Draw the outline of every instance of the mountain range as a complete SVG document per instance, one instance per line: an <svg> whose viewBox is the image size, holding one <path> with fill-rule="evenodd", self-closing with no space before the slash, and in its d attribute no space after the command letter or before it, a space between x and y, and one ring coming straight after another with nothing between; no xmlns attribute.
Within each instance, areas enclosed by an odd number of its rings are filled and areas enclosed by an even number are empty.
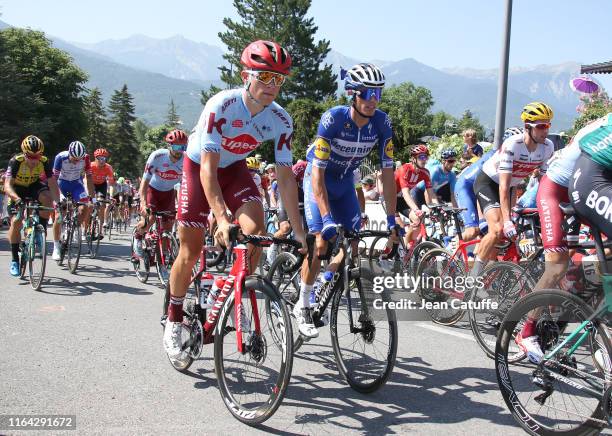
<svg viewBox="0 0 612 436"><path fill-rule="evenodd" d="M163 122L171 98L174 101L186 129L194 125L201 111L200 90L209 88L211 84L221 86L218 67L226 64L222 49L216 46L192 41L179 35L159 40L141 34L119 40L107 40L92 44L68 42L55 37L50 37L56 47L68 52L79 66L90 75L87 87L99 87L107 101L114 90L126 83L136 106L136 115L150 124ZM436 69L410 58L397 61L373 60L384 70L388 84L397 84L408 81L431 90L434 100L434 111L442 110L459 117L468 108L489 128L494 126L497 85L497 70L462 68ZM575 108L579 102L577 96L569 87L569 80L579 74L580 64L575 61L556 65L543 65L530 68L515 68L510 71L507 104L507 125L518 124L520 111L527 101L543 100L555 109L555 127L560 130L569 128L575 116ZM335 72L361 61L332 50L327 56L326 63L332 64ZM9 25L0 21L0 29Z"/></svg>

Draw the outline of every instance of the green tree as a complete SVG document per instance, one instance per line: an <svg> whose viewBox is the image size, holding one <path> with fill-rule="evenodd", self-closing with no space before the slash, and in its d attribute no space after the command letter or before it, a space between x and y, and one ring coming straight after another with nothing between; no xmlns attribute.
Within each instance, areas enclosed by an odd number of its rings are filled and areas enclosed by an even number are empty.
<svg viewBox="0 0 612 436"><path fill-rule="evenodd" d="M228 50L224 57L229 63L230 67L221 67L221 79L230 86L240 85L242 81L240 75L242 68L240 58L243 50L250 42L260 39L276 41L288 50L292 59L292 73L282 88L277 100L282 106L295 98L309 98L315 101L320 101L335 94L337 87L331 65L321 66L330 49L330 42L326 40L315 42L315 35L318 29L314 23L314 19L306 17L312 0L234 0L233 4L240 18L239 22L225 17L223 21L228 30L219 34L221 41L227 46Z"/></svg>
<svg viewBox="0 0 612 436"><path fill-rule="evenodd" d="M170 126L174 129L178 128L180 124L182 124L179 117L177 113L177 110L174 102L172 98L169 104L168 111L165 122L166 125Z"/></svg>
<svg viewBox="0 0 612 436"><path fill-rule="evenodd" d="M145 141L145 135L150 127L144 121L139 118L133 123L133 126L136 140L138 144L139 144Z"/></svg>
<svg viewBox="0 0 612 436"><path fill-rule="evenodd" d="M173 129L173 127L165 124L161 125L152 127L147 130L144 136L144 141L139 144L139 149L142 156L145 161L151 153L158 149L167 147L165 140L167 133Z"/></svg>
<svg viewBox="0 0 612 436"><path fill-rule="evenodd" d="M305 159L307 146L312 142L316 135L317 129L321 116L325 109L323 105L312 100L303 98L292 100L287 106L287 110L293 118L294 126L294 131L292 145L292 151L294 160Z"/></svg>
<svg viewBox="0 0 612 436"><path fill-rule="evenodd" d="M0 154L3 158L18 151L21 140L28 134L37 134L45 143L47 156L52 157L70 142L83 136L86 130L86 122L83 110L83 86L88 76L73 63L68 54L51 46L50 42L42 32L23 29L10 28L0 31L0 141L1 147Z"/></svg>
<svg viewBox="0 0 612 436"><path fill-rule="evenodd" d="M581 114L577 117L571 130L567 132L570 138L574 136L578 131L591 121L602 117L608 113L612 112L612 101L608 96L605 91L599 91L599 92L592 94L588 97L582 98L583 104L583 108Z"/></svg>
<svg viewBox="0 0 612 436"><path fill-rule="evenodd" d="M394 85L384 90L379 108L388 114L392 123L394 134L395 158L404 161L408 159L410 151L410 145L415 143L421 137L427 134L430 130L433 117L430 113L430 110L433 105L433 98L430 91L426 88L414 85L408 81L399 85Z"/></svg>
<svg viewBox="0 0 612 436"><path fill-rule="evenodd" d="M477 117L468 109L464 111L462 117L458 121L458 131L461 132L465 130L470 128L475 130L477 135L477 140L483 140L485 137L485 130Z"/></svg>
<svg viewBox="0 0 612 436"><path fill-rule="evenodd" d="M101 93L99 88L93 88L85 98L84 110L87 122L87 131L84 137L85 143L89 151L93 151L99 148L107 148L109 137L105 110L103 106Z"/></svg>
<svg viewBox="0 0 612 436"><path fill-rule="evenodd" d="M431 133L436 136L440 137L445 134L451 133L457 133L458 120L451 115L443 111L437 111L433 116L431 127Z"/></svg>
<svg viewBox="0 0 612 436"><path fill-rule="evenodd" d="M200 101L203 106L205 106L208 100L213 96L222 90L222 89L217 87L213 85L211 85L207 91L203 90L201 90L201 92Z"/></svg>
<svg viewBox="0 0 612 436"><path fill-rule="evenodd" d="M124 84L121 90L117 90L113 93L109 106L110 119L109 126L111 144L109 148L112 150L113 158L113 166L120 175L131 177L135 176L142 170L138 166L141 160L133 125L135 121L133 99L128 90L127 85Z"/></svg>

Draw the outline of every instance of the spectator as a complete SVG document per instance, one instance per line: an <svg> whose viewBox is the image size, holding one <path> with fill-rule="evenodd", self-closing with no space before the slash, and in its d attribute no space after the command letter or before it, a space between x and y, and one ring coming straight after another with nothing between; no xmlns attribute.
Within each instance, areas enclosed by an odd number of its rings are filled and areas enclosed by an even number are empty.
<svg viewBox="0 0 612 436"><path fill-rule="evenodd" d="M374 178L371 176L365 176L362 181L362 188L364 196L366 200L375 201L379 199L380 194L376 188Z"/></svg>
<svg viewBox="0 0 612 436"><path fill-rule="evenodd" d="M480 157L483 155L483 149L477 142L477 137L475 129L466 129L463 133L464 144L463 149L463 157L464 161L468 161L475 156Z"/></svg>

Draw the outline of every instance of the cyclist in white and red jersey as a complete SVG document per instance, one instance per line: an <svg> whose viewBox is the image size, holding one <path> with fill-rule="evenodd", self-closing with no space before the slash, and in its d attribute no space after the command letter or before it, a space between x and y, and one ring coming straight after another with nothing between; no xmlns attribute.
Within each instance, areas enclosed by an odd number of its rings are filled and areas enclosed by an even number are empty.
<svg viewBox="0 0 612 436"><path fill-rule="evenodd" d="M142 237L154 222L153 213L165 211L175 212L175 185L180 181L183 171L183 156L187 143L187 136L183 131L176 129L168 133L165 137L168 148L156 150L149 157L147 161L139 190L141 198L147 201L141 201L140 208L141 220L136 226L134 234L134 251L139 257L143 257L142 242ZM172 229L174 219L168 215L162 218L164 230L168 231ZM126 189L131 190L130 185Z"/></svg>
<svg viewBox="0 0 612 436"><path fill-rule="evenodd" d="M208 101L189 141L185 159L178 205L178 215L180 246L179 254L171 270L170 283L170 301L164 336L164 346L170 359L180 359L182 354L182 305L194 266L202 248L207 217L211 209L217 221L216 242L229 247L229 230L231 223L227 208L236 217L244 234L264 234L264 212L260 195L247 168L245 159L266 140L273 140L280 191L290 219L294 223L295 237L305 246L305 238L297 205L297 188L291 169L292 162L291 143L293 132L293 122L287 112L274 101L290 71L291 59L288 51L275 42L258 40L248 45L241 55L243 88L220 91ZM250 271L254 271L261 253L249 246ZM249 322L247 316L240 316L243 321ZM251 326L242 326L248 332Z"/></svg>
<svg viewBox="0 0 612 436"><path fill-rule="evenodd" d="M474 184L474 189L481 209L486 219L489 231L481 241L478 254L472 272L474 276L479 275L484 265L495 253L495 244L500 242L503 236L510 238L516 236L516 229L511 217L511 209L513 202L511 188L516 186L538 167L542 174L546 173L547 163L554 151L554 145L547 137L553 112L549 106L540 102L534 102L524 106L521 117L524 123L524 133L520 135L514 135L505 140L501 146L496 152L483 166Z"/></svg>

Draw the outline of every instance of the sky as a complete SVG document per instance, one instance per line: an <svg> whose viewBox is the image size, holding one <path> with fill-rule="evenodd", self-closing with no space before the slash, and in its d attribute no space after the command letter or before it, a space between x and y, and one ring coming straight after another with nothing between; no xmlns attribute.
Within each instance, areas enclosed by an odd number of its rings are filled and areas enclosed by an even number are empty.
<svg viewBox="0 0 612 436"><path fill-rule="evenodd" d="M331 48L353 58L367 60L379 59L391 62L410 57L436 68L451 67L498 68L502 39L505 0L313 0L309 13L318 27L317 38L331 40ZM224 17L238 18L231 0L175 0L171 2L159 0L107 0L96 2L69 0L0 0L0 20L19 27L31 27L69 41L90 43L108 39L121 39L138 33L161 39L179 34L193 40L223 47L217 34L226 29L222 22ZM610 20L612 16L612 0L514 0L511 42L510 67L523 67L567 62L594 63L612 60ZM596 78L612 89L612 75L597 75Z"/></svg>

